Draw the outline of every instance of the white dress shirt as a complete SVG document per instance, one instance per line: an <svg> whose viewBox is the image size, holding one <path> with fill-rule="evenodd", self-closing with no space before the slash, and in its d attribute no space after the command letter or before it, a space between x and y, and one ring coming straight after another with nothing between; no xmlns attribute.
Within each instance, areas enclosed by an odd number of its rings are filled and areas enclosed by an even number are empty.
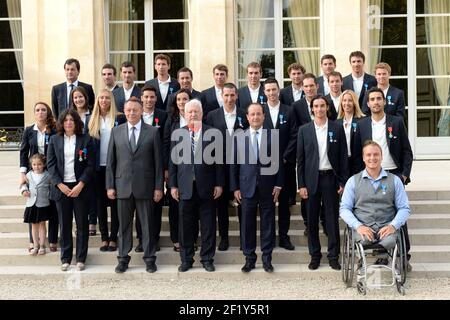
<svg viewBox="0 0 450 320"><path fill-rule="evenodd" d="M81 115L80 114L80 119L82 120L85 130L88 131L88 128L86 128L86 119L87 115L90 115L90 111L88 109L86 112Z"/></svg>
<svg viewBox="0 0 450 320"><path fill-rule="evenodd" d="M332 167L329 161L327 153L327 149L328 129L328 119L324 126L320 127L314 122L317 140L319 155L319 170L328 170L332 169Z"/></svg>
<svg viewBox="0 0 450 320"><path fill-rule="evenodd" d="M135 85L132 85L130 89L126 89L124 86L123 89L124 93L125 101L128 101L130 98Z"/></svg>
<svg viewBox="0 0 450 320"><path fill-rule="evenodd" d="M303 91L302 89L297 89L299 90L295 89L292 85L293 98L294 102L295 102L301 99Z"/></svg>
<svg viewBox="0 0 450 320"><path fill-rule="evenodd" d="M141 131L142 121L140 120L135 126L134 124L135 129L135 133L136 145L137 145L139 137L140 131ZM134 126L127 122L128 130L128 137L129 141L131 140L131 136L132 132L131 128Z"/></svg>
<svg viewBox="0 0 450 320"><path fill-rule="evenodd" d="M329 94L330 92L330 88L328 83L328 79L324 74L323 77L323 91L325 96Z"/></svg>
<svg viewBox="0 0 450 320"><path fill-rule="evenodd" d="M384 94L385 98L388 104L388 102L387 93L389 89L390 86L388 85L386 89L382 90Z"/></svg>
<svg viewBox="0 0 450 320"><path fill-rule="evenodd" d="M362 90L364 78L364 73L361 77L357 78L355 78L352 74L353 81L353 85L354 91L357 97L359 97Z"/></svg>
<svg viewBox="0 0 450 320"><path fill-rule="evenodd" d="M233 133L235 121L236 121L237 111L237 109L235 105L234 108L232 112L230 113L227 112L225 108L223 108L224 115L227 128L228 131L230 135Z"/></svg>
<svg viewBox="0 0 450 320"><path fill-rule="evenodd" d="M171 78L170 75L166 81L162 81L158 79L158 82L161 96L163 101L165 101L168 93L169 87L171 80Z"/></svg>
<svg viewBox="0 0 450 320"><path fill-rule="evenodd" d="M154 110L151 114L146 112L143 112L143 117L144 123L151 125L153 124L154 116Z"/></svg>
<svg viewBox="0 0 450 320"><path fill-rule="evenodd" d="M340 99L340 98L342 94L341 92L341 94L337 96L338 97L334 97L331 93L330 96L331 98L335 108L336 112L339 113Z"/></svg>
<svg viewBox="0 0 450 320"><path fill-rule="evenodd" d="M186 119L182 116L180 114L180 128L182 128L186 126L187 124L187 123Z"/></svg>
<svg viewBox="0 0 450 320"><path fill-rule="evenodd" d="M76 136L75 134L71 136L64 135L64 177L63 181L66 183L76 182L76 178L74 169L75 163L75 156L76 140Z"/></svg>
<svg viewBox="0 0 450 320"><path fill-rule="evenodd" d="M278 104L272 107L269 103L267 103L269 110L271 118L273 125L274 128L276 128L276 126L279 114L280 102L278 102Z"/></svg>
<svg viewBox="0 0 450 320"><path fill-rule="evenodd" d="M351 155L351 150L350 146L351 140L352 120L352 117L348 122L344 117L343 120L343 126L346 137L347 148L349 158Z"/></svg>
<svg viewBox="0 0 450 320"><path fill-rule="evenodd" d="M220 107L223 107L223 104L222 89L215 86L215 88L216 98Z"/></svg>
<svg viewBox="0 0 450 320"><path fill-rule="evenodd" d="M254 90L249 87L248 87L249 89L252 102L253 103L260 103L259 98L259 94L260 86L259 86L255 89Z"/></svg>
<svg viewBox="0 0 450 320"><path fill-rule="evenodd" d="M106 117L100 117L100 166L106 166L107 156L108 147L111 133L111 120L108 114Z"/></svg>
<svg viewBox="0 0 450 320"><path fill-rule="evenodd" d="M258 138L257 136L258 146L258 150L260 150L262 134L262 130L263 128L261 127L257 130L254 129L250 127L250 137L252 146L252 150L254 150L253 147L254 137L256 132L258 132Z"/></svg>
<svg viewBox="0 0 450 320"><path fill-rule="evenodd" d="M386 115L381 120L377 122L372 119L372 139L376 142L381 146L383 159L381 164L383 169L388 170L393 170L397 168L389 150L386 137Z"/></svg>
<svg viewBox="0 0 450 320"><path fill-rule="evenodd" d="M70 106L70 95L72 88L71 89L71 83L67 82L66 81L67 91L67 106ZM78 85L78 80L76 80L76 81L72 83L73 85L73 89L75 89Z"/></svg>

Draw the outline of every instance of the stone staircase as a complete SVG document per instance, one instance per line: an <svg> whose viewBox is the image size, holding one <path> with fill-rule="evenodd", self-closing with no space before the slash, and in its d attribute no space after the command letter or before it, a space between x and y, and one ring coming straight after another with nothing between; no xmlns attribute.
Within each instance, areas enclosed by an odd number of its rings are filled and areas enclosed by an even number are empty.
<svg viewBox="0 0 450 320"><path fill-rule="evenodd" d="M157 253L158 272L150 276L155 277L176 277L180 276L189 277L189 275L204 277L247 277L251 276L266 277L304 277L327 276L340 280L340 273L329 268L326 256L326 235L320 235L324 256L321 267L315 271L308 271L309 257L307 247L307 239L303 234L304 226L301 218L299 205L291 207L292 218L290 235L296 250L290 251L276 247L273 253L274 274L268 274L263 271L260 265L248 275L242 274L240 270L245 258L239 248L239 225L235 210L230 207L230 249L224 252L216 251L215 261L217 269L215 273L206 273L199 263L200 259L197 252L193 269L182 275L176 271L180 261L179 254L173 251L169 235L168 208L164 208L160 243L161 251ZM410 277L450 277L450 191L408 191L412 213L408 223L412 247L411 249L413 270ZM27 251L28 243L28 226L23 221L24 199L18 196L0 196L0 275L61 274L59 252L47 254L43 256L30 256ZM90 236L88 256L86 263L87 267L83 273L94 275L113 275L116 262L116 252L99 252L101 243L100 236ZM141 254L131 251L130 275L146 274ZM344 226L341 220L341 235ZM258 258L261 251L257 247Z"/></svg>

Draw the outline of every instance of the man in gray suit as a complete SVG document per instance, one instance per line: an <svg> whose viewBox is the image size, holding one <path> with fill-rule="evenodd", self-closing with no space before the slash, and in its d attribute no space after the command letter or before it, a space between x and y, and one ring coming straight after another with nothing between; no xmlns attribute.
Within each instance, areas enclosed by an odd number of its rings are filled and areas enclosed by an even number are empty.
<svg viewBox="0 0 450 320"><path fill-rule="evenodd" d="M108 197L112 199L118 198L119 232L119 239L118 243L119 251L118 259L119 263L115 269L116 274L126 272L130 259L129 253L132 248L132 226L135 209L141 223L142 231L142 243L144 251L144 259L146 266L146 271L151 273L157 271L155 251L156 251L153 202L159 202L162 197L163 184L162 149L158 129L144 123L141 119L143 112L142 101L132 96L125 104L124 112L128 122L112 129L107 158L106 185Z"/></svg>

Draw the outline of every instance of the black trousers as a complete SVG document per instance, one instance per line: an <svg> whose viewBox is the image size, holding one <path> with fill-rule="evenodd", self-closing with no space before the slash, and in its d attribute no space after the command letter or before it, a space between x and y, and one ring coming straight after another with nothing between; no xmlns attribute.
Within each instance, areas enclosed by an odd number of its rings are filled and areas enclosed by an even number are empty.
<svg viewBox="0 0 450 320"><path fill-rule="evenodd" d="M216 240L216 224L214 200L212 199L201 199L198 194L195 180L193 183L193 193L191 199L187 200L180 199L179 206L179 229L180 253L181 261L189 263L195 262L193 258L195 253L194 248L194 243L196 235L195 230L196 230L195 225L198 225L198 218L200 221L201 239L200 262L213 262L214 260Z"/></svg>
<svg viewBox="0 0 450 320"><path fill-rule="evenodd" d="M278 228L279 240L280 242L284 241L289 240L288 232L290 228L290 221L291 217L290 206L290 202L292 194L292 190L289 188L292 188L292 177L296 178L295 171L295 165L288 163L284 164L285 174L284 184L286 187L281 190L278 201L279 202L278 211Z"/></svg>
<svg viewBox="0 0 450 320"><path fill-rule="evenodd" d="M119 225L117 204L117 200L112 200L107 197L107 193L105 183L105 173L106 167L101 166L99 171L97 171L95 176L96 198L96 203L98 218L99 228L101 236L101 241L110 241L117 242ZM111 209L111 233L108 232L107 209L108 205Z"/></svg>
<svg viewBox="0 0 450 320"><path fill-rule="evenodd" d="M256 241L257 230L256 226L257 220L257 210L259 205L260 219L260 240L262 255L262 260L264 264L272 262L272 252L275 245L275 205L271 194L260 194L259 188L257 186L254 196L251 198L242 198L241 204L242 206L241 229L242 240L241 241L243 252L247 262L255 263L257 259L256 250L257 239Z"/></svg>
<svg viewBox="0 0 450 320"><path fill-rule="evenodd" d="M61 250L61 263L71 263L72 259L73 251L72 224L73 218L75 215L76 229L76 261L85 263L88 250L88 242L89 238L88 229L88 215L89 191L84 188L76 198L68 197L63 194L60 200L56 201L56 205L60 224ZM65 183L71 189L78 183Z"/></svg>
<svg viewBox="0 0 450 320"><path fill-rule="evenodd" d="M179 241L179 203L171 197L170 190L166 193L167 199L168 197L169 209L168 215L169 217L170 237L172 242L174 243L178 243ZM198 235L198 223L195 225L197 226L197 230L196 234Z"/></svg>
<svg viewBox="0 0 450 320"><path fill-rule="evenodd" d="M59 227L58 218L58 213L56 207L56 205L54 201L50 200L50 205L51 207L52 215L48 222L48 240L49 244L57 244L58 242L58 231ZM29 227L29 233L30 243L33 243L32 230L32 225L30 222Z"/></svg>
<svg viewBox="0 0 450 320"><path fill-rule="evenodd" d="M328 260L339 259L340 247L339 222L338 223L339 214L337 186L337 180L332 170L329 170L324 173L320 172L318 186L316 193L310 194L306 202L308 222L307 228L308 230L308 243L309 253L313 259L322 259L321 248L319 237L319 220L321 205L323 203L326 228L328 233Z"/></svg>
<svg viewBox="0 0 450 320"><path fill-rule="evenodd" d="M153 200L151 199L137 199L132 195L127 199L118 199L117 202L118 206L119 228L118 247L119 251L118 258L119 262L128 264L131 258L129 255L133 245L133 223L134 213L136 210L136 216L139 217L142 229L141 239L144 253L143 259L146 264L156 261L156 239L155 235L156 229L152 222L154 221Z"/></svg>

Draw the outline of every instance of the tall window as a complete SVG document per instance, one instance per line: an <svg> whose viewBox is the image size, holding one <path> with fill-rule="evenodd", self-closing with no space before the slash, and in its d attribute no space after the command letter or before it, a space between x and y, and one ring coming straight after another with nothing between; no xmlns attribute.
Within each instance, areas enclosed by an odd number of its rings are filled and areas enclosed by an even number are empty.
<svg viewBox="0 0 450 320"><path fill-rule="evenodd" d="M246 0L235 0L238 33L237 40L237 59L238 81L240 86L246 83L246 67L249 62L256 61L262 65L263 71L263 78L276 77L281 82L289 79L287 72L288 65L294 62L298 62L304 65L307 71L318 74L320 61L320 0L262 0L258 1Z"/></svg>
<svg viewBox="0 0 450 320"><path fill-rule="evenodd" d="M23 111L24 109L23 76L22 35L21 10L20 0L2 0L0 3L0 93L0 127L23 127L24 123Z"/></svg>
<svg viewBox="0 0 450 320"><path fill-rule="evenodd" d="M152 0L110 0L108 6L108 16L109 50L110 62L118 68L123 61L132 61L137 67L137 83L142 83L156 76L153 66L153 57L159 53L165 53L171 57L172 62L170 74L174 77L178 69L188 64L189 46L189 39L188 0L166 0L162 1Z"/></svg>

